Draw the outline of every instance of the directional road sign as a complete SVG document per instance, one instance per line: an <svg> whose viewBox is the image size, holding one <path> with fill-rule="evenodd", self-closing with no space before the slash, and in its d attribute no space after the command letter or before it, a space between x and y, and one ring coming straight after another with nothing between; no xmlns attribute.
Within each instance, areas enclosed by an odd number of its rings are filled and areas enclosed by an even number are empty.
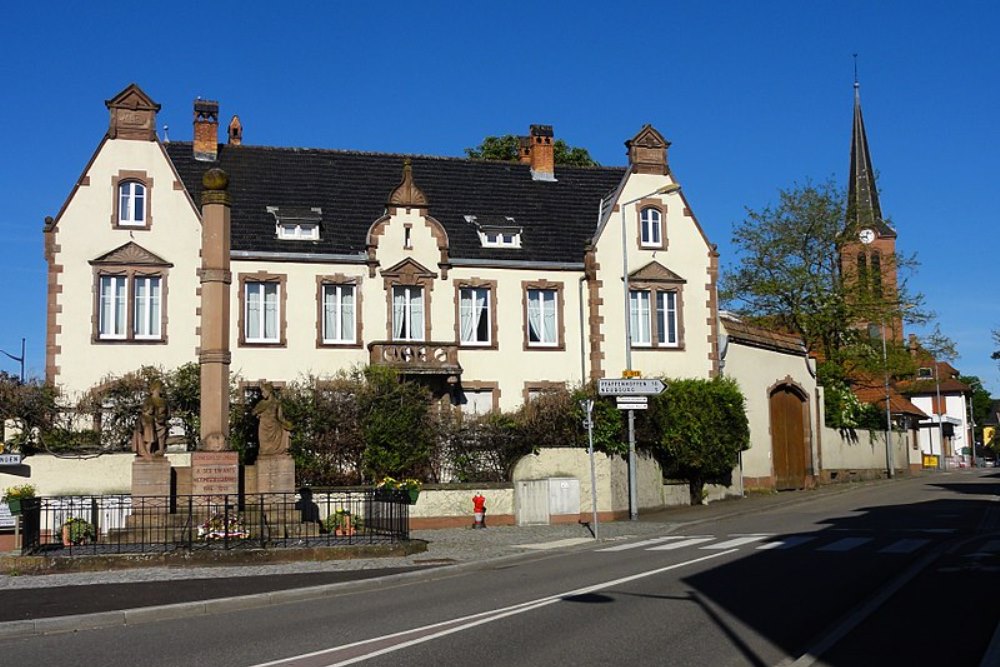
<svg viewBox="0 0 1000 667"><path fill-rule="evenodd" d="M0 466L15 466L20 465L23 457L19 454L0 454Z"/></svg>
<svg viewBox="0 0 1000 667"><path fill-rule="evenodd" d="M616 396L616 407L620 410L646 410L648 407L648 397L644 396Z"/></svg>
<svg viewBox="0 0 1000 667"><path fill-rule="evenodd" d="M598 394L604 396L642 396L657 395L664 391L666 385L660 380L655 378L649 379L640 378L636 379L600 379L598 385Z"/></svg>

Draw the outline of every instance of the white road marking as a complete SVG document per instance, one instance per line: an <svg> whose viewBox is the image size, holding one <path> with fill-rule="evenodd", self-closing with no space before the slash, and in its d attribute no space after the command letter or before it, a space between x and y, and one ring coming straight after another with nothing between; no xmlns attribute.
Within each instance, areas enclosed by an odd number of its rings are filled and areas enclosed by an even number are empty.
<svg viewBox="0 0 1000 667"><path fill-rule="evenodd" d="M888 554L902 554L911 553L922 547L931 541L927 539L903 539L897 541L890 545L878 551L877 553Z"/></svg>
<svg viewBox="0 0 1000 667"><path fill-rule="evenodd" d="M627 544L623 544L607 548L597 549L598 552L615 552L641 548L667 541L684 539L684 536L670 536L666 537L660 537Z"/></svg>
<svg viewBox="0 0 1000 667"><path fill-rule="evenodd" d="M591 593L645 578L690 565L735 553L736 549L711 554L683 562L659 568L514 605L465 616L404 631L390 634L279 660L258 664L253 667L291 667L295 665L307 664L323 667L339 667L356 663L422 643L504 618L547 606L563 600ZM383 643L397 638L400 642L337 662L335 654L367 645ZM325 656L329 656L334 662L325 662ZM404 639L414 635L418 635L412 639Z"/></svg>
<svg viewBox="0 0 1000 667"><path fill-rule="evenodd" d="M851 550L866 543L871 542L873 538L864 538L857 537L853 538L844 538L831 543L817 549L817 551L826 552L842 552Z"/></svg>
<svg viewBox="0 0 1000 667"><path fill-rule="evenodd" d="M766 534L762 534L758 535L751 535L737 538L718 543L699 547L703 550L719 550L738 547L748 544L755 543L770 536Z"/></svg>
<svg viewBox="0 0 1000 667"><path fill-rule="evenodd" d="M540 543L511 545L516 548L538 550L545 550L577 545L594 541L593 538L568 538L564 539Z"/></svg>
<svg viewBox="0 0 1000 667"><path fill-rule="evenodd" d="M660 551L673 550L705 543L715 540L716 538L712 536L706 537L694 537L682 540L682 541L665 544L648 548L647 551Z"/></svg>
<svg viewBox="0 0 1000 667"><path fill-rule="evenodd" d="M812 540L816 539L815 536L792 536L768 542L757 547L757 550L782 550L794 548Z"/></svg>

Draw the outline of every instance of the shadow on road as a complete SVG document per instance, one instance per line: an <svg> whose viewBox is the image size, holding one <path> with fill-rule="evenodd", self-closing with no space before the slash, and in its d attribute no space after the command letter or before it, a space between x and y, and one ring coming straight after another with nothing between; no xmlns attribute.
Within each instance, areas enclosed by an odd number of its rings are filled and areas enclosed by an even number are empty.
<svg viewBox="0 0 1000 667"><path fill-rule="evenodd" d="M990 499L1000 494L1000 482L990 483L977 476L974 481L932 484L926 488L938 496L942 490L983 498L939 498L918 503L864 508L829 521L819 531L770 537L753 547L754 554L683 579L707 615L752 665L766 664L751 648L763 640L796 657L804 654L863 603L919 561L939 552L944 554L884 604L843 641L824 654L822 664L832 667L897 664L978 665L1000 618L1000 555L991 556L997 568L983 567L982 559L989 557L972 552L977 529L991 513L1000 517L1000 505ZM944 553L947 546L964 542L970 545L964 552ZM728 626L726 616L737 618L740 631ZM767 548L768 542L783 542L790 547ZM826 628L820 636L815 636L816 628Z"/></svg>

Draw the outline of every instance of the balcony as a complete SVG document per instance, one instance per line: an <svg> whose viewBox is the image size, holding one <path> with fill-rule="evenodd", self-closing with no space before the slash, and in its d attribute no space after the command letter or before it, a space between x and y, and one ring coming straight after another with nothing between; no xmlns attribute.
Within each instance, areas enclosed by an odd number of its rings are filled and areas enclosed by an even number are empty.
<svg viewBox="0 0 1000 667"><path fill-rule="evenodd" d="M390 366L402 374L419 375L451 375L458 376L463 372L458 360L458 345L454 343L423 341L377 341L369 344L370 363Z"/></svg>

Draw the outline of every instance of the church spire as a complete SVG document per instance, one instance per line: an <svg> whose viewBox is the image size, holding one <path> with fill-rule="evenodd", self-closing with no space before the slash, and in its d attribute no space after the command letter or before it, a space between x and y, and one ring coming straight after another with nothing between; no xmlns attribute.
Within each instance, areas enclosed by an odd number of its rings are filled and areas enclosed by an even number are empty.
<svg viewBox="0 0 1000 667"><path fill-rule="evenodd" d="M882 236L895 236L895 233L883 220L862 113L860 98L860 86L857 79L857 70L855 62L854 105L848 198L850 222L855 223L859 229L869 228L875 230Z"/></svg>

